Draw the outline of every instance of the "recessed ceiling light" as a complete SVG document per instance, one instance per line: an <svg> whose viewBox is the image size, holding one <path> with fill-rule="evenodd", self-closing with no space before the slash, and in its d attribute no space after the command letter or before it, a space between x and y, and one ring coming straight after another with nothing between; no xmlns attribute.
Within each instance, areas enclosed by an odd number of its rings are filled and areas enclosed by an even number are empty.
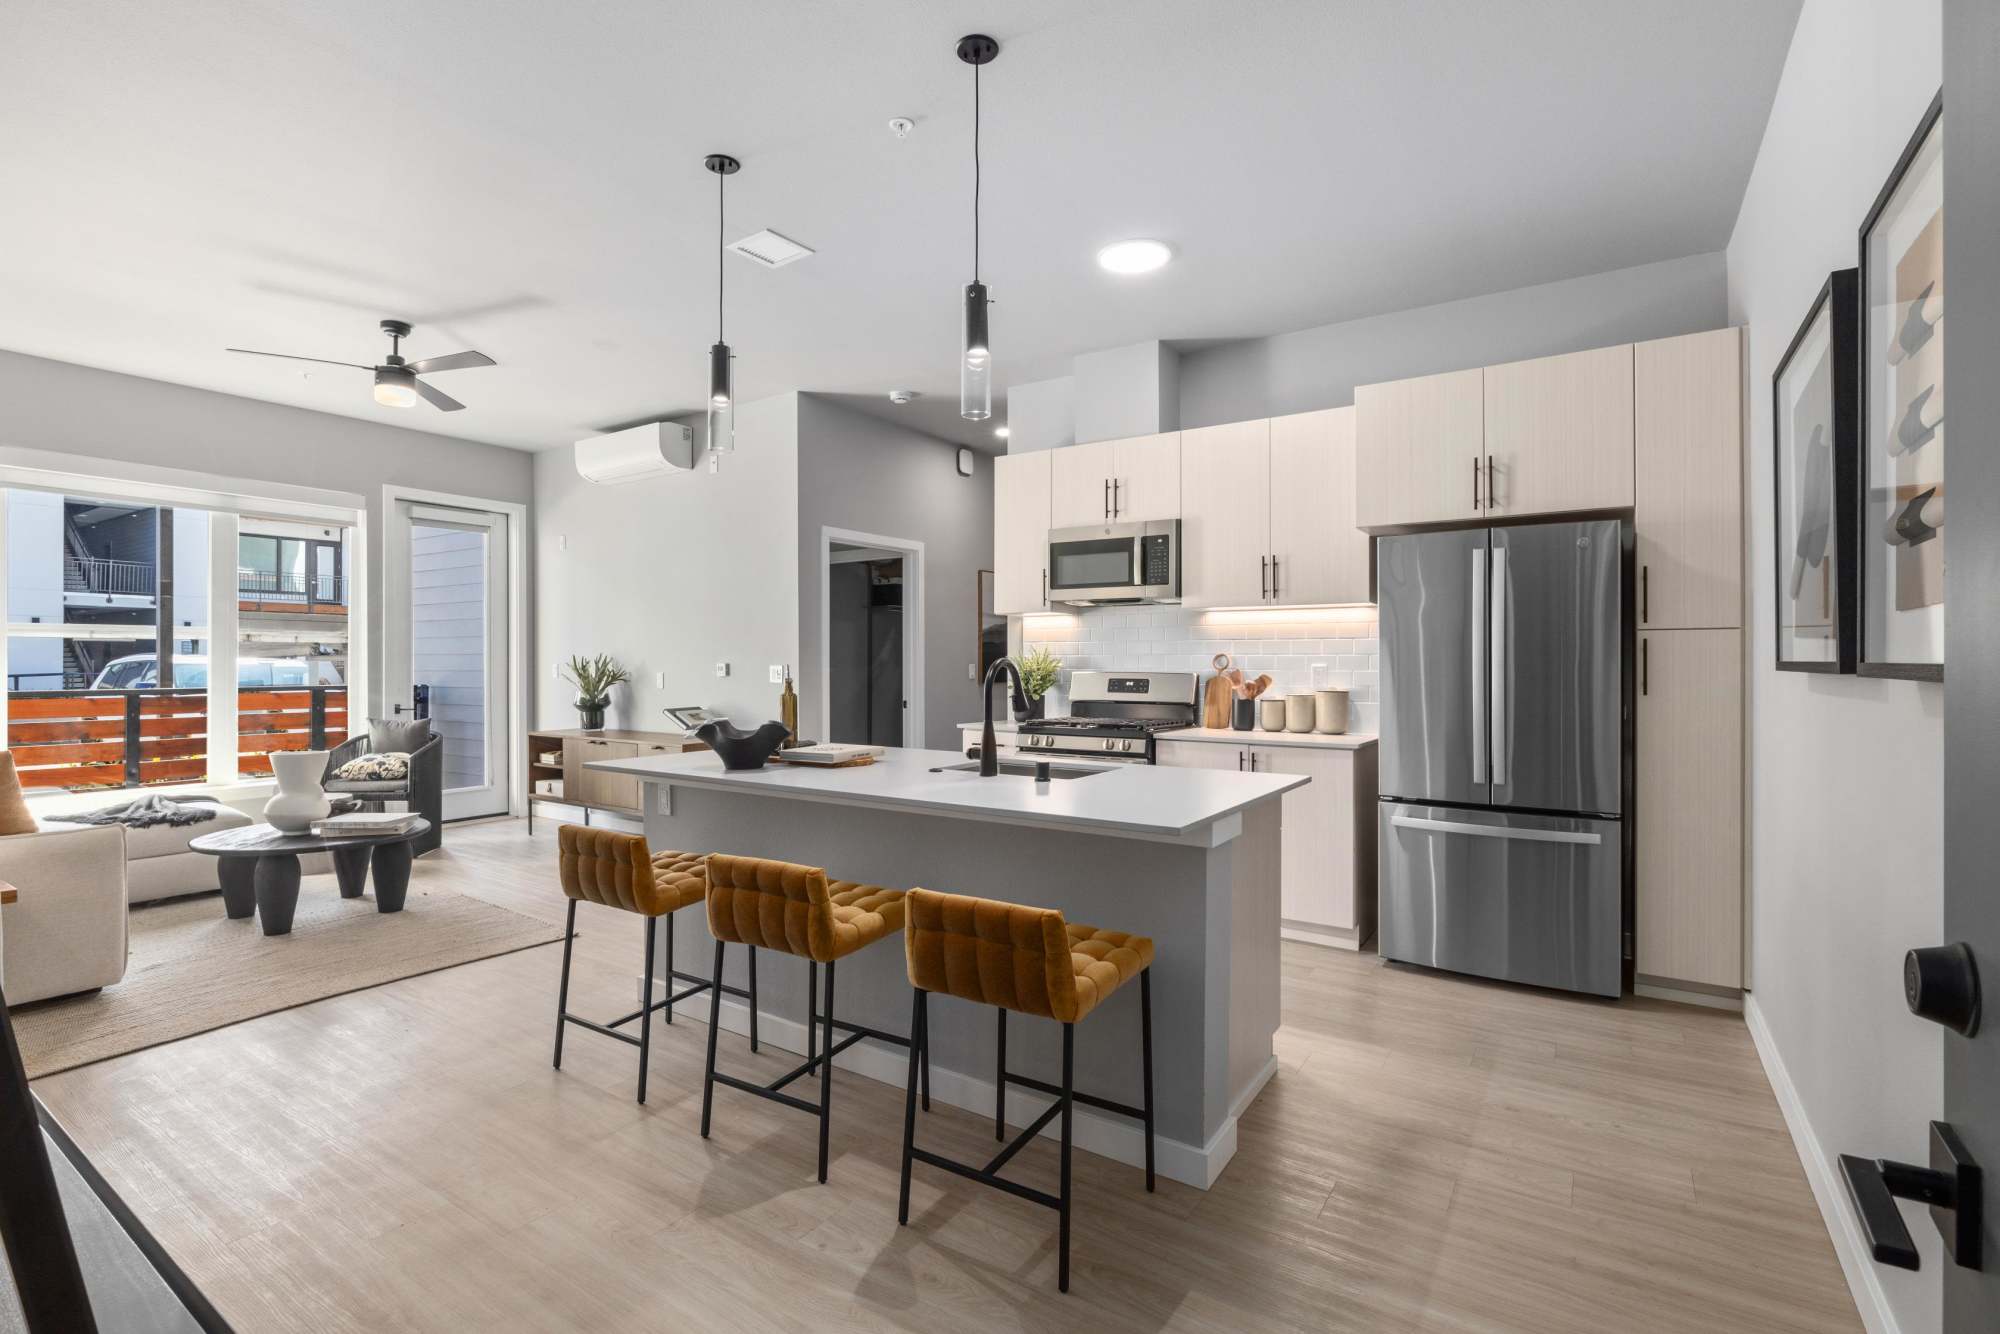
<svg viewBox="0 0 2000 1334"><path fill-rule="evenodd" d="M1005 425L995 428L994 433L997 439L1008 439L1010 434L1009 428Z"/></svg>
<svg viewBox="0 0 2000 1334"><path fill-rule="evenodd" d="M1147 239L1134 239L1111 244L1101 248L1096 257L1101 268L1113 273L1128 275L1152 272L1166 265L1173 256L1169 246L1160 241Z"/></svg>

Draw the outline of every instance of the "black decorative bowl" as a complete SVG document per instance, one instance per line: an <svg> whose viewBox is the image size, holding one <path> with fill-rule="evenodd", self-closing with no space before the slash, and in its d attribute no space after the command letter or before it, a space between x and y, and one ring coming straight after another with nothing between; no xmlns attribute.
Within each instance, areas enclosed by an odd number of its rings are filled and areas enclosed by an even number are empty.
<svg viewBox="0 0 2000 1334"><path fill-rule="evenodd" d="M695 729L695 735L707 744L722 760L726 770L759 770L786 740L789 730L783 722L774 720L764 724L753 732L746 732L723 719L705 723Z"/></svg>

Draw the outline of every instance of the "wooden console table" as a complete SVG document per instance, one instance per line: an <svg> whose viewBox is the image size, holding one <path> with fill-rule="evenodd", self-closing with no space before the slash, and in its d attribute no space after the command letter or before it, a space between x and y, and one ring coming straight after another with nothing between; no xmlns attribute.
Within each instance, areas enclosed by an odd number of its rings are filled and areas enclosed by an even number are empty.
<svg viewBox="0 0 2000 1334"><path fill-rule="evenodd" d="M678 733L612 729L545 728L532 730L527 738L526 769L529 782L527 797L529 831L532 835L535 804L540 802L582 809L586 825L593 810L638 819L642 814L642 791L636 778L584 769L586 761L631 758L651 754L674 754L708 749L705 743ZM557 793L544 792L543 785L552 781L560 785ZM547 754L560 754L560 762L552 764L543 760Z"/></svg>

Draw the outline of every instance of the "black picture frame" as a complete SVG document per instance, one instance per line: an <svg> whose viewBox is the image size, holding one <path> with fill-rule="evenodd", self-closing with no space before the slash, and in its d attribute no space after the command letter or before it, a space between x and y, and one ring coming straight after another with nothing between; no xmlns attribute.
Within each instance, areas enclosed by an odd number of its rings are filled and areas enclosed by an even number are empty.
<svg viewBox="0 0 2000 1334"><path fill-rule="evenodd" d="M1857 346L1860 309L1858 270L1851 268L1830 272L1772 374L1774 553L1774 663L1776 670L1826 674L1854 674L1858 664L1859 610L1856 569L1859 563L1856 536L1860 511L1855 499L1860 466L1858 388L1860 357ZM1827 345L1823 362L1829 378L1827 425L1831 435L1829 479L1832 550L1822 558L1830 562L1833 580L1834 655L1831 660L1788 658L1785 610L1796 563L1804 559L1785 520L1786 470L1792 459L1786 432L1787 376L1805 367L1793 364L1823 319L1827 326Z"/></svg>
<svg viewBox="0 0 2000 1334"><path fill-rule="evenodd" d="M1863 543L1875 541L1871 499L1875 445L1869 393L1871 362L1878 354L1872 349L1868 304L1872 290L1869 254L1871 237L1935 129L1939 133L1945 97L1941 88L1923 115L1860 226L1858 234L1857 347L1857 478L1851 507L1855 516L1857 556ZM1902 661L1870 657L1870 591L1866 559L1857 559L1855 575L1857 618L1857 674L1863 677L1941 682L1944 678L1943 647L1938 661ZM1942 545L1942 532L1935 539Z"/></svg>

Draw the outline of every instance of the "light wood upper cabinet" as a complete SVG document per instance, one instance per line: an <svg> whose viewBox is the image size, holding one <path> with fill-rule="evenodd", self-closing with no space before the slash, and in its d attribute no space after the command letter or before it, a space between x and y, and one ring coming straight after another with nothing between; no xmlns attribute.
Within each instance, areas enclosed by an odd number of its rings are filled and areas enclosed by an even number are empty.
<svg viewBox="0 0 2000 1334"><path fill-rule="evenodd" d="M1153 435L1087 443L1052 450L1052 527L1063 528L1170 519L1181 517L1181 468L1179 431Z"/></svg>
<svg viewBox="0 0 2000 1334"><path fill-rule="evenodd" d="M994 611L1000 615L1040 611L1046 608L1046 584L1047 534L1051 524L1052 456L1066 451L1046 450L998 456L994 461Z"/></svg>
<svg viewBox="0 0 2000 1334"><path fill-rule="evenodd" d="M1367 602L1372 598L1369 536L1356 527L1355 407L1346 407L1272 418L1270 422L1270 549L1275 562L1272 601L1283 604L1346 603Z"/></svg>
<svg viewBox="0 0 2000 1334"><path fill-rule="evenodd" d="M1635 883L1637 971L1650 977L1733 988L1742 986L1742 634L1736 629L1644 631L1640 636L1641 689L1637 702L1634 799L1636 803Z"/></svg>
<svg viewBox="0 0 2000 1334"><path fill-rule="evenodd" d="M1176 431L1117 440L1113 476L1113 518L1116 523L1168 520L1182 517L1181 433Z"/></svg>
<svg viewBox="0 0 2000 1334"><path fill-rule="evenodd" d="M1048 451L1051 457L1051 528L1065 528L1105 524L1111 522L1111 483L1117 468L1117 441L1102 441L1063 447Z"/></svg>
<svg viewBox="0 0 2000 1334"><path fill-rule="evenodd" d="M1741 627L1742 623L1742 422L1742 330L1732 328L1637 344L1635 351L1635 541L1640 574L1639 608L1641 628Z"/></svg>
<svg viewBox="0 0 2000 1334"><path fill-rule="evenodd" d="M1484 437L1490 468L1483 512L1499 517L1630 507L1633 503L1634 367L1631 343L1583 352L1487 367L1484 372Z"/></svg>
<svg viewBox="0 0 2000 1334"><path fill-rule="evenodd" d="M1477 518L1474 471L1481 466L1484 452L1483 371L1472 369L1356 388L1356 520L1364 529Z"/></svg>
<svg viewBox="0 0 2000 1334"><path fill-rule="evenodd" d="M1180 440L1183 506L1182 559L1183 602L1193 607L1257 605L1267 600L1269 557L1271 553L1271 422L1262 419L1183 431Z"/></svg>

